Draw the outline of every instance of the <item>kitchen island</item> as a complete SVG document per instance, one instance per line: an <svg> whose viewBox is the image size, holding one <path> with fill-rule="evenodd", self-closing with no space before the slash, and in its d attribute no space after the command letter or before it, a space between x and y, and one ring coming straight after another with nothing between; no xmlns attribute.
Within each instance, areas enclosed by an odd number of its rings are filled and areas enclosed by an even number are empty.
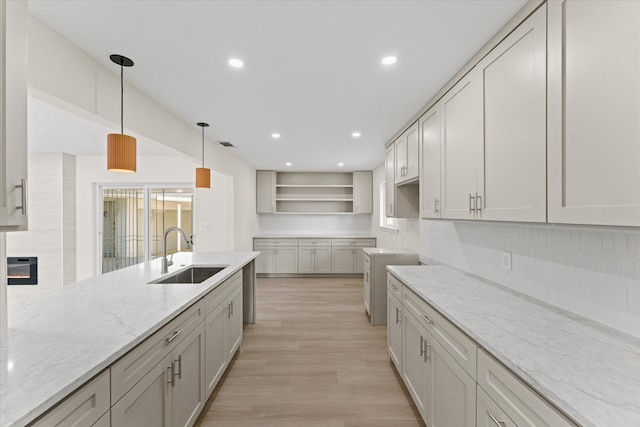
<svg viewBox="0 0 640 427"><path fill-rule="evenodd" d="M231 253L178 253L173 258L174 264L169 269L169 274L191 265L229 267L199 284L154 284L148 283L161 277L160 258L92 278L9 305L9 329L0 334L0 427L27 425L151 336L233 276L244 276L242 283L245 322L253 322L255 276L253 260L259 255L255 252Z"/></svg>

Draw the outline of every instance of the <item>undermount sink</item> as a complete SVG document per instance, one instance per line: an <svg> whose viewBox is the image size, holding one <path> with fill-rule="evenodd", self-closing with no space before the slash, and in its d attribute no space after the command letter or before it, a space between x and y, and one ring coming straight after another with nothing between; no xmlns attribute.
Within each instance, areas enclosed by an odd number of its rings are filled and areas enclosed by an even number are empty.
<svg viewBox="0 0 640 427"><path fill-rule="evenodd" d="M192 266L172 274L155 280L148 283L157 284L195 284L204 282L204 281L223 270L229 266Z"/></svg>

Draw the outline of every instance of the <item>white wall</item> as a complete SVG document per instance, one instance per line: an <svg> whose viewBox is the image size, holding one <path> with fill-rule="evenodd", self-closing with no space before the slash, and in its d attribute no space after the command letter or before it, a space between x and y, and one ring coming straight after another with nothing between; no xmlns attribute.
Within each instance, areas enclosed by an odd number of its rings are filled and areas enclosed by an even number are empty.
<svg viewBox="0 0 640 427"><path fill-rule="evenodd" d="M97 190L98 184L162 184L194 186L195 170L199 163L178 157L138 157L138 171L134 174L113 173L106 170L106 158L102 156L76 156L76 174L75 179L77 183L76 201L77 217L77 281L97 275L96 264L99 236L96 222ZM229 231L232 227L233 216L229 207L229 194L233 192L232 183L226 176L212 171L212 190L200 189L194 193L194 216L196 221L194 226L195 242L194 251L229 250ZM207 230L199 229L199 223L208 222ZM220 195L225 198L218 201Z"/></svg>
<svg viewBox="0 0 640 427"><path fill-rule="evenodd" d="M363 214L349 215L313 214L259 214L259 235L298 235L302 234L319 236L328 235L357 235L370 236L372 215Z"/></svg>
<svg viewBox="0 0 640 427"><path fill-rule="evenodd" d="M29 231L7 233L6 241L7 256L38 256L38 284L34 286L26 285L22 286L14 285L7 287L8 300L13 303L21 299L75 282L76 272L76 243L75 224L76 220L75 157L60 153L29 153L28 160L29 164L28 179Z"/></svg>
<svg viewBox="0 0 640 427"><path fill-rule="evenodd" d="M422 220L420 224L421 239L420 252L422 261L432 258L488 279L546 302L594 320L627 333L640 337L640 230L609 227L583 227L548 225L432 220ZM501 263L502 251L512 252L512 272L504 271Z"/></svg>
<svg viewBox="0 0 640 427"><path fill-rule="evenodd" d="M419 252L419 219L406 219L400 218L396 219L398 230L397 232L390 231L379 227L380 219L380 185L385 179L384 163L373 170L373 205L374 211L372 217L371 230L371 234L377 237L377 246L391 248L403 248Z"/></svg>

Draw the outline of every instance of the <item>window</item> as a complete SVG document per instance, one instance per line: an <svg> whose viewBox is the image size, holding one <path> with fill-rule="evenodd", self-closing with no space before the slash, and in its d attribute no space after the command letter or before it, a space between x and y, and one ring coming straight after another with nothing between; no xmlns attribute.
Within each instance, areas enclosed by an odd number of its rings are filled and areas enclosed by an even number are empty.
<svg viewBox="0 0 640 427"><path fill-rule="evenodd" d="M98 261L98 270L105 273L162 256L162 241L164 230L172 225L182 228L187 235L192 235L192 208L193 190L184 188L152 188L148 186L140 186L100 187L99 212L102 212L101 219L98 223L101 249ZM168 236L167 249L168 254L185 250L179 235L175 233Z"/></svg>
<svg viewBox="0 0 640 427"><path fill-rule="evenodd" d="M380 223L379 225L382 229L393 232L398 233L398 227L397 222L395 218L388 218L386 215L386 184L384 180L380 185Z"/></svg>

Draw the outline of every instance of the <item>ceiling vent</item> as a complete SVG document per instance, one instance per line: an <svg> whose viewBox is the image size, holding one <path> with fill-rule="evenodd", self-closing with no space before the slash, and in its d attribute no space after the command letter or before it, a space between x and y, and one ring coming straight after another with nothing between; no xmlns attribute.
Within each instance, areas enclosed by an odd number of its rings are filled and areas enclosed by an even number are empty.
<svg viewBox="0 0 640 427"><path fill-rule="evenodd" d="M235 146L231 143L227 141L219 141L220 144L225 147L233 147Z"/></svg>

